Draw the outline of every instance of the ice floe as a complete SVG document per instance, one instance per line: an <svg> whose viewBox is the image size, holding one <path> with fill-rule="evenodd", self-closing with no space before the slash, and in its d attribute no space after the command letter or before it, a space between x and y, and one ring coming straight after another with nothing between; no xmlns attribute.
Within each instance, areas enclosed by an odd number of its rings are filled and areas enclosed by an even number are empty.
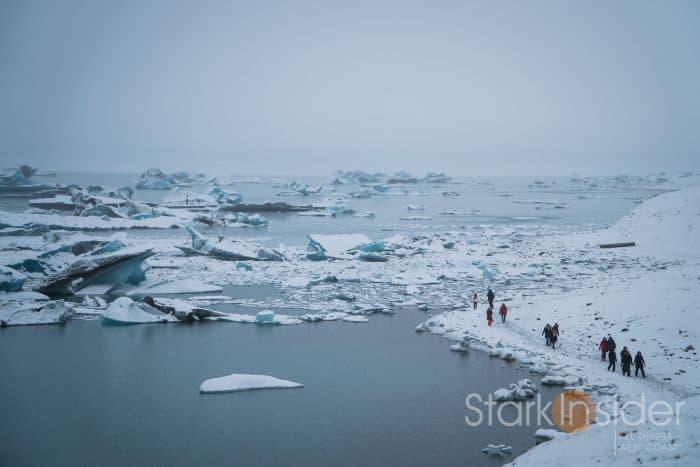
<svg viewBox="0 0 700 467"><path fill-rule="evenodd" d="M200 393L221 393L265 389L281 389L302 388L303 384L266 375L244 374L230 374L232 375L208 379L203 382L200 386Z"/></svg>

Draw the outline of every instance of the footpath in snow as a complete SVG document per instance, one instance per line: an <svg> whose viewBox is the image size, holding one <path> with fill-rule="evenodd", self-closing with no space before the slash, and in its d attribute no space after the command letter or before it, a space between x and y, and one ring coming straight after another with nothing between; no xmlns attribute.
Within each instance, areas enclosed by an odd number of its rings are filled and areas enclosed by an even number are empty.
<svg viewBox="0 0 700 467"><path fill-rule="evenodd" d="M473 312L471 305L435 316L417 328L443 335L457 342L452 349L479 347L503 358L519 360L534 372L546 374L569 384L575 381L598 401L604 399L623 410L613 423L598 423L581 432L560 437L536 447L515 460L512 465L593 465L599 463L618 465L696 465L700 449L698 438L700 399L700 367L696 348L700 343L700 233L700 186L656 196L639 206L610 228L600 232L571 235L566 241L572 250L596 248L601 243L634 241L637 246L609 251L610 255L623 256L630 265L646 265L630 275L601 269L590 281L594 286L561 295L549 295L540 297L508 296L508 291L497 290L493 326L487 327L484 304ZM647 378L623 377L619 365L616 373L608 372L606 363L600 361L599 341L610 333L616 339L618 353L626 345L633 354L641 350L647 363ZM675 407L680 405L680 417L663 426L649 422L635 426L654 401L665 401ZM546 347L541 333L546 323L559 323L561 331L556 350ZM509 306L506 324L501 323L497 311L503 299ZM642 409L628 402L645 400ZM614 395L606 395L612 387Z"/></svg>

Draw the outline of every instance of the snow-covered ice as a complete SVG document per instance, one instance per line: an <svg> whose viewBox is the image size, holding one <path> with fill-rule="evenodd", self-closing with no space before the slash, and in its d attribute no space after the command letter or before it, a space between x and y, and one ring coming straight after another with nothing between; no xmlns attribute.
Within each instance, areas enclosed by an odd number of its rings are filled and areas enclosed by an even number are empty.
<svg viewBox="0 0 700 467"><path fill-rule="evenodd" d="M283 389L302 388L303 384L266 375L244 374L231 374L231 375L215 378L208 379L203 382L200 387L200 393L219 393L234 392L263 389Z"/></svg>

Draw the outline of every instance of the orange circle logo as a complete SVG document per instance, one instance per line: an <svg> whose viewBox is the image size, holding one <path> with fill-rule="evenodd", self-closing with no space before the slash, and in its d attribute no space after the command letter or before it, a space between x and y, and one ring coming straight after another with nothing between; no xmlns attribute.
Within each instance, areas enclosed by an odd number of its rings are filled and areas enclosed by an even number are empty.
<svg viewBox="0 0 700 467"><path fill-rule="evenodd" d="M561 430L568 433L580 431L588 427L595 419L595 407L591 397L583 391L570 389L563 391L553 399L551 409L553 423Z"/></svg>

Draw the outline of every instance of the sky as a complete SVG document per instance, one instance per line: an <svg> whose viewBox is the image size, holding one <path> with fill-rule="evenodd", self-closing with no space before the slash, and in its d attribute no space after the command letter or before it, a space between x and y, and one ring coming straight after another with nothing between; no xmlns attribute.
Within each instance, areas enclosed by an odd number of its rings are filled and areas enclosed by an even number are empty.
<svg viewBox="0 0 700 467"><path fill-rule="evenodd" d="M423 172L441 170L453 175L545 175L642 173L700 169L700 1L425 1L284 2L0 0L0 167L29 163L46 169L136 173L148 168L251 174L328 174L340 169Z"/></svg>

